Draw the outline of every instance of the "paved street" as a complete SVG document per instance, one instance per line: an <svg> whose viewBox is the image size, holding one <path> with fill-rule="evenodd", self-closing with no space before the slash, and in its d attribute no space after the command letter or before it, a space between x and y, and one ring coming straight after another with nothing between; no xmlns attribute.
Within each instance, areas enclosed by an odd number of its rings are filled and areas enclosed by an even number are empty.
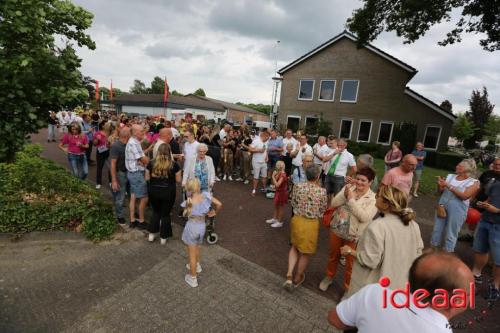
<svg viewBox="0 0 500 333"><path fill-rule="evenodd" d="M288 225L281 229L271 229L264 221L272 212L272 202L262 196L251 198L249 187L235 181L217 184L215 195L220 198L224 206L217 220L216 230L221 237L217 246L205 246L202 250L204 270L200 279L200 288L193 290L186 288L183 278L186 256L179 240L174 240L165 247L148 244L140 232L119 233L115 241L94 245L78 237L34 236L16 243L4 239L0 240L0 291L2 296L0 331L12 332L41 331L93 332L124 331L192 331L285 331L292 332L327 331L328 327L325 318L326 312L341 296L341 270L332 286L326 293L319 291L317 287L324 273L328 247L326 230L321 231L319 249L310 266L304 288L292 295L284 294L280 287L286 270L289 232ZM412 203L418 214L423 238L426 244L430 236L435 198L422 196ZM482 323L474 323L462 332L499 332L498 307L487 312ZM47 147L43 155L68 166L64 154L57 149L55 143L47 144L44 131L32 139ZM467 322L479 314L486 304L478 299L476 310L465 313L457 321ZM471 252L469 243L459 243L456 252L470 264ZM95 167L90 167L90 180L95 179ZM175 234L179 238L180 227L176 227ZM177 225L183 225L176 217Z"/></svg>

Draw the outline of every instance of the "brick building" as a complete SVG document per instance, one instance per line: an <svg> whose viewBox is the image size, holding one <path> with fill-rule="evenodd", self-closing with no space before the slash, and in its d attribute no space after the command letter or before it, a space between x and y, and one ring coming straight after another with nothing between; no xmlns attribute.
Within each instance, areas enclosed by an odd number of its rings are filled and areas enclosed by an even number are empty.
<svg viewBox="0 0 500 333"><path fill-rule="evenodd" d="M417 125L417 140L423 141L426 149L433 150L442 149L446 147L451 128L456 117L425 97L406 86L418 71L413 67L369 44L361 48L357 48L355 35L345 31L277 71L282 77L281 97L277 123L294 129L310 127L322 118L332 123L333 135L361 142L369 142L389 145L392 140L394 126L403 122L409 122Z"/></svg>

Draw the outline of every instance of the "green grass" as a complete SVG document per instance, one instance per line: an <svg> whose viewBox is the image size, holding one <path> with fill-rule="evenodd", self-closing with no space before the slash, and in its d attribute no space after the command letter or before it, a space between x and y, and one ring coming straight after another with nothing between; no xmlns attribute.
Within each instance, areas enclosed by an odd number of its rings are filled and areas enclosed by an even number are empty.
<svg viewBox="0 0 500 333"><path fill-rule="evenodd" d="M420 179L419 193L424 194L436 194L436 177L439 176L446 177L447 173L448 174L452 172L442 169L438 169L424 166L421 181ZM374 167L380 182L384 174L384 161L381 159L374 159Z"/></svg>

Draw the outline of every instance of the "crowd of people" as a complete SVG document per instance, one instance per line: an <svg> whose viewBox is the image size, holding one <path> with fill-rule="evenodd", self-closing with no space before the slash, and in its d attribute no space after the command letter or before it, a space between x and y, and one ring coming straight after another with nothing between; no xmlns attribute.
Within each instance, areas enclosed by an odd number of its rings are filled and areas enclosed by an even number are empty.
<svg viewBox="0 0 500 333"><path fill-rule="evenodd" d="M228 123L210 126L188 119L176 124L162 118L100 117L96 111L78 116L63 112L50 115L48 142L54 141L56 128L61 128L60 148L67 153L71 169L75 176L85 179L94 146L97 165L97 188L101 188L103 166L109 165L109 181L113 194L118 224L127 225L122 207L128 192L130 214L129 227L148 230L148 240L153 242L159 230L161 245L172 235L171 216L177 194L176 183L182 186L182 213L188 220L182 236L189 253L188 273L184 279L192 288L198 285L197 276L202 270L200 263L200 245L204 239L206 217L215 215L223 204L212 195L217 182L236 181L251 185L249 196L264 195L273 199L274 215L266 221L272 228L280 228L289 220L285 208L290 204L292 211L288 269L283 287L292 292L304 282L310 258L317 252L319 230L322 224L330 230L329 256L325 266L325 276L318 287L325 292L332 283L340 265L345 265L343 280L344 299L330 315L330 322L341 329L366 324L364 311L381 278L389 277L392 288L404 288L409 279L411 289L426 284L445 289L462 284L471 276L477 285L483 282L482 272L491 254L494 262L493 278L486 296L490 302L499 299L500 269L500 158L496 158L490 169L477 178L475 161L466 159L457 164L455 173L436 180L437 189L441 194L436 209L435 223L430 241L431 247L425 250L415 213L409 204L413 197L417 197L426 157L423 143L417 142L412 153L403 155L398 141L393 142L384 159L385 174L376 175L373 156L364 153L356 158L348 150L348 143L344 138L318 136L316 143L311 146L305 133L287 130L282 134L272 128L257 132L245 124L236 130ZM456 257L451 255L455 250L458 235L472 206L482 213L474 241L475 261L472 272ZM443 268L440 261L463 271L454 284L448 281L451 273ZM147 223L144 212L149 202L153 212L151 221ZM442 313L448 320L457 313Z"/></svg>

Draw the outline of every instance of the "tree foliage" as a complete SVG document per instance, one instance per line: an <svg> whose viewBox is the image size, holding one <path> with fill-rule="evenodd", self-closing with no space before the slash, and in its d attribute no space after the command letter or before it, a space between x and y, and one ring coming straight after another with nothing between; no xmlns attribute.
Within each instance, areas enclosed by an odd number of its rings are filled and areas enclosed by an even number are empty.
<svg viewBox="0 0 500 333"><path fill-rule="evenodd" d="M206 97L206 93L205 92L202 88L199 88L192 94L198 96Z"/></svg>
<svg viewBox="0 0 500 333"><path fill-rule="evenodd" d="M137 79L135 79L133 85L130 89L130 93L135 94L144 94L148 93L148 89L146 87L145 83Z"/></svg>
<svg viewBox="0 0 500 333"><path fill-rule="evenodd" d="M164 79L160 78L159 76L155 76L153 80L149 89L148 93L153 94L163 94L164 92L164 83L165 85Z"/></svg>
<svg viewBox="0 0 500 333"><path fill-rule="evenodd" d="M440 105L440 107L450 113L452 113L452 103L450 101L446 100L444 100Z"/></svg>
<svg viewBox="0 0 500 333"><path fill-rule="evenodd" d="M470 110L465 114L469 121L471 121L475 127L474 134L470 139L471 142L479 141L483 140L483 136L485 136L485 126L488 122L491 114L492 114L494 107L488 99L488 92L486 87L483 87L482 95L479 90L474 90L469 100Z"/></svg>
<svg viewBox="0 0 500 333"><path fill-rule="evenodd" d="M488 139L493 142L495 142L498 135L500 135L500 116L492 114L489 119L485 126L485 134Z"/></svg>
<svg viewBox="0 0 500 333"><path fill-rule="evenodd" d="M255 110L265 114L268 115L270 114L271 105L261 104L262 103L256 104L252 103L246 104L241 102L237 102L236 104L248 107Z"/></svg>
<svg viewBox="0 0 500 333"><path fill-rule="evenodd" d="M462 142L469 139L473 137L476 129L473 123L467 118L465 114L461 113L463 114L459 114L452 128L452 130L451 135L461 142Z"/></svg>
<svg viewBox="0 0 500 333"><path fill-rule="evenodd" d="M92 24L93 14L65 0L32 0L28 1L4 0L0 4L0 138L0 161L12 160L16 151L22 147L28 135L45 126L49 111L72 107L83 103L89 96L79 69L81 61L77 56L72 43L95 50L95 44L85 32ZM55 42L56 35L59 42Z"/></svg>
<svg viewBox="0 0 500 333"><path fill-rule="evenodd" d="M451 21L451 12L455 9L461 9L461 16L456 23L455 28L450 31L442 41L437 43L442 46L461 42L462 33L483 34L487 35L478 42L484 50L491 51L500 50L500 4L498 0L408 0L404 1L396 0L363 0L364 4L362 8L355 10L352 17L348 19L347 24L348 28L357 34L361 45L373 40L384 31L395 31L399 37L404 37L404 43L412 43L421 37L434 25L446 21Z"/></svg>

